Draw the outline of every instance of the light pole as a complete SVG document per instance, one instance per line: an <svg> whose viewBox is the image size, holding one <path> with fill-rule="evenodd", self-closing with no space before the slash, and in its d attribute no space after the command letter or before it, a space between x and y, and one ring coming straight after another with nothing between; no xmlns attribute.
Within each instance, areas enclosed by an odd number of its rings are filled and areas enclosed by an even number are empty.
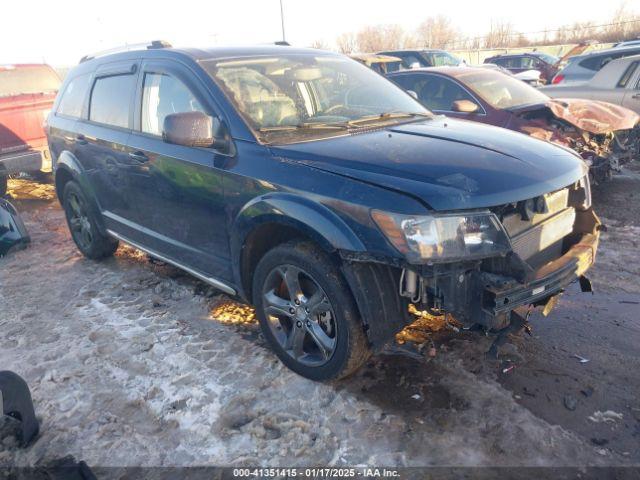
<svg viewBox="0 0 640 480"><path fill-rule="evenodd" d="M284 16L283 9L283 2L284 1L280 0L280 5L281 19L282 37L282 41L285 42L286 42L285 35Z"/></svg>

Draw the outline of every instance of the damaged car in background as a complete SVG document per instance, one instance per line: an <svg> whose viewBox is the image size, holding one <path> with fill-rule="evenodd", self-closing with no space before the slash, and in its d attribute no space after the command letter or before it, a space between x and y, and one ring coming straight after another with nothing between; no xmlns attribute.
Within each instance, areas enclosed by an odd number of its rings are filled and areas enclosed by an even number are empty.
<svg viewBox="0 0 640 480"><path fill-rule="evenodd" d="M391 73L389 77L400 86L414 93L421 102L433 111L452 117L490 124L513 130L569 148L578 153L590 168L592 179L598 182L608 179L624 165L638 158L640 151L640 116L626 108L606 102L574 98L550 98L538 90L501 72L482 68L461 67L456 69L434 68Z"/></svg>
<svg viewBox="0 0 640 480"><path fill-rule="evenodd" d="M112 256L120 240L178 267L225 292L254 305L265 338L285 365L313 381L342 378L357 370L373 352L379 351L419 314L449 319L490 332L521 323L532 306L544 306L547 314L561 291L578 278L586 291L590 285L584 275L595 260L599 237L599 222L592 208L588 169L574 152L515 132L434 115L410 95L364 65L341 55L309 49L273 46L176 50L164 44L159 48L88 57L68 74L48 122L48 137L55 164L55 185L74 241L83 255L96 260Z"/></svg>

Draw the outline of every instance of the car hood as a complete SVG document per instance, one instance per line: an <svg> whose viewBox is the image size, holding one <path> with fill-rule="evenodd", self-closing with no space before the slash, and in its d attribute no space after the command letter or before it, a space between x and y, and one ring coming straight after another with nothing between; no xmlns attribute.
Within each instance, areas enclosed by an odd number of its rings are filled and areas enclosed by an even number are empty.
<svg viewBox="0 0 640 480"><path fill-rule="evenodd" d="M535 197L564 187L576 181L586 173L586 166L575 154L568 150L506 129L439 116L432 119L322 140L270 147L274 155L310 166L411 195L433 209L440 211L491 207Z"/></svg>
<svg viewBox="0 0 640 480"><path fill-rule="evenodd" d="M606 102L585 99L569 98L553 98L546 102L509 110L516 114L520 114L546 108L550 110L554 116L568 122L582 130L595 134L602 134L614 131L632 129L640 120L640 116L630 109Z"/></svg>

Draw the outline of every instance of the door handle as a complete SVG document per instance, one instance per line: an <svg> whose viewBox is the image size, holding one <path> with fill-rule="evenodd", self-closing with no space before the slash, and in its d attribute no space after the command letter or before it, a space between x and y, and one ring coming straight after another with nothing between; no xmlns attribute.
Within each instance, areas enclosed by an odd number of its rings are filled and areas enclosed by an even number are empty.
<svg viewBox="0 0 640 480"><path fill-rule="evenodd" d="M83 145L87 144L87 142L86 137L82 134L78 134L75 138L75 142L78 144Z"/></svg>
<svg viewBox="0 0 640 480"><path fill-rule="evenodd" d="M631 96L633 97L630 98L636 99L640 99L640 93L637 93Z"/></svg>
<svg viewBox="0 0 640 480"><path fill-rule="evenodd" d="M130 152L129 155L130 158L140 163L144 163L148 161L149 159L147 155L140 151L136 151L134 152Z"/></svg>

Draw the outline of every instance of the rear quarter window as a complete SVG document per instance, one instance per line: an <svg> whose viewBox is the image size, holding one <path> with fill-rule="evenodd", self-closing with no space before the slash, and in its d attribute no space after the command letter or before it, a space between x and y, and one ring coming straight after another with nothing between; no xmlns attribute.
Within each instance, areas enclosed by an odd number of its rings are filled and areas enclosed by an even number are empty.
<svg viewBox="0 0 640 480"><path fill-rule="evenodd" d="M639 62L635 61L630 64L625 71L621 77L617 84L617 88L625 88L633 75L637 67Z"/></svg>
<svg viewBox="0 0 640 480"><path fill-rule="evenodd" d="M84 103L90 83L90 74L85 74L73 78L67 85L61 97L56 114L76 118L81 118Z"/></svg>
<svg viewBox="0 0 640 480"><path fill-rule="evenodd" d="M134 91L136 75L125 74L97 78L92 89L89 110L89 120L95 122L123 128L130 128L130 114L132 95Z"/></svg>

